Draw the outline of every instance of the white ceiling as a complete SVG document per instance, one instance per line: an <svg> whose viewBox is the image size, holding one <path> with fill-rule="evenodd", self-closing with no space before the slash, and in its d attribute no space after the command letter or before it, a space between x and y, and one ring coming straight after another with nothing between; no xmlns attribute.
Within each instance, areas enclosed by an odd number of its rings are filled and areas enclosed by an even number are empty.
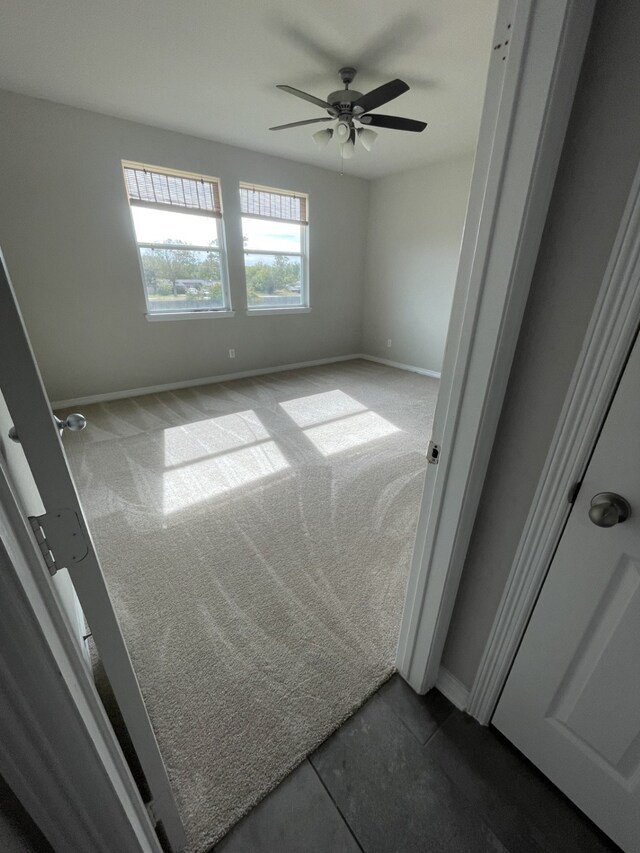
<svg viewBox="0 0 640 853"><path fill-rule="evenodd" d="M427 129L421 135L382 129L372 153L359 146L353 159L345 163L345 172L371 178L471 151L475 146L491 44L497 0L304 0L24 0L4 4L0 16L0 87L56 101L338 170L340 165L335 143L320 153L310 136L320 125L270 132L268 126L322 116L321 109L274 88L282 82L324 98L342 85L336 73L342 65L355 65L359 72L353 88L366 92L397 76L405 80L412 89L378 111L428 121Z"/></svg>

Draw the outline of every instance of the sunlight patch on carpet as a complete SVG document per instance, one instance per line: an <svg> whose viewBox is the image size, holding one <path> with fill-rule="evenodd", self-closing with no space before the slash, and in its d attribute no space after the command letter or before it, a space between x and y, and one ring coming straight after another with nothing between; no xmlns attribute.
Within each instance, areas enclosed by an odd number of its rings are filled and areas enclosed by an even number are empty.
<svg viewBox="0 0 640 853"><path fill-rule="evenodd" d="M366 410L367 407L339 389L281 402L279 405L296 424L303 428Z"/></svg>
<svg viewBox="0 0 640 853"><path fill-rule="evenodd" d="M256 482L290 467L282 452L275 441L270 440L258 443L252 446L218 455L214 458L199 461L182 466L162 474L163 502L164 513L170 514L207 501L244 486Z"/></svg>
<svg viewBox="0 0 640 853"><path fill-rule="evenodd" d="M374 412L367 411L362 413L332 421L328 423L304 430L304 434L324 456L328 456L361 446L400 431L395 426Z"/></svg>

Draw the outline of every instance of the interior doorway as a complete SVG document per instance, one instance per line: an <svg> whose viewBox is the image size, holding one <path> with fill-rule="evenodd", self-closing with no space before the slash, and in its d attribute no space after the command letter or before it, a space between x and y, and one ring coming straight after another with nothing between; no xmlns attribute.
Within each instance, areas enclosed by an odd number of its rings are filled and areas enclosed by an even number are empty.
<svg viewBox="0 0 640 853"><path fill-rule="evenodd" d="M205 474L201 481L201 494L207 494L207 489L211 488L210 479L206 476L207 466L219 466L224 464L223 456L233 453L245 454L247 451L254 461L258 458L263 466L263 470L268 471L268 476L285 479L286 477L287 467L290 463L282 452L272 446L272 436L268 435L264 423L257 423L250 413L256 410L250 405L244 408L227 411L218 417L245 415L240 418L242 424L236 423L232 430L226 430L227 434L234 431L236 444L231 446L219 447L207 453L208 448L202 448L198 441L197 436L185 434L190 430L177 429L181 440L176 442L175 452L167 464L166 448L164 446L159 450L153 447L145 441L138 442L143 445L140 453L157 453L162 459L162 466L171 469L166 472L169 476L165 479L163 475L161 489L156 481L155 496L156 505L162 507L162 512L167 511L169 515L175 512L192 512L196 515L193 504L189 505L188 499L186 507L181 504L181 492L185 492L181 485L181 468L195 460L197 464L203 463ZM320 455L317 460L326 465L323 461L332 455L326 450L334 445L330 443L337 441L339 446L344 439L344 433L336 429L336 423L343 419L355 418L367 435L372 436L375 441L387 438L394 435L393 427L395 426L391 414L387 417L382 413L375 410L375 405L364 399L359 399L355 393L350 393L340 388L328 388L322 385L320 388L304 389L304 393L295 392L293 396L285 394L283 399L276 401L276 403L292 423L289 431L293 433L287 439L291 439L290 446L295 454L296 442L300 440L302 432L305 441L315 445L316 450L320 447ZM181 565L167 580L167 584L171 584L178 590L184 581L185 573L190 569L189 560L184 558L187 546L197 548L202 539L202 525L195 525L195 532L191 532L188 538L188 542L177 542L178 551L183 555ZM330 399L337 405L335 418L320 418L320 420L310 421L309 410L315 418L317 414L313 415L313 410L318 407L307 398L312 398L318 395L328 394L332 395L337 389L341 393L339 406L336 402L335 396ZM206 662L203 658L202 650L194 643L194 648L189 651L189 664L197 671L197 667L206 667ZM128 468L127 476L132 475L135 486L144 481L144 473L137 462ZM162 625L163 607L166 601L158 596L154 602L161 633ZM526 22L527 26L523 26L520 45L523 51L526 42L528 30L528 16L530 12L530 4L522 4L521 8L526 6ZM86 488L91 489L91 472L89 468L80 467L76 476L80 477L86 475ZM108 459L102 469L117 480L119 472L116 465L110 465ZM480 160L476 168L476 174L481 175L484 168L489 168L489 158L485 161ZM300 528L304 529L304 525L291 525L290 532L295 542L295 536L300 536ZM129 493L134 496L132 502L135 510L135 494L130 491L131 480L128 484L120 480L125 497L129 487ZM189 447L189 453L196 454L189 459L180 458L180 448ZM241 710L237 718L241 731L243 725L251 725L248 721L242 717L241 702L238 706ZM138 514L134 511L131 516L137 521L144 526L144 511ZM166 644L165 649L171 650L172 638L168 632L162 639ZM126 581L134 584L140 580L134 569ZM289 507L289 515L284 514L286 519L296 521L295 507ZM166 550L167 542L156 542L152 540L151 545L151 555L154 547L158 548L163 545ZM212 642L224 643L224 638L214 633L211 637ZM255 603L257 607L270 607L269 599ZM241 487L250 486L251 482L255 482L255 478L249 477L246 483L240 483ZM322 408L330 412L330 406L327 398L323 398L324 402ZM160 681L157 687L158 691L166 691L167 685ZM134 606L131 613L132 623L136 628L136 614ZM491 118L495 121L497 113L495 102L492 107ZM181 428L185 424L178 421L167 428L172 429L176 427ZM531 158L530 166L532 174L537 163L535 158ZM174 723L179 727L181 722L179 713L176 713ZM152 590L142 590L152 596L157 593L152 584ZM498 161L504 156L504 150L496 154ZM227 526L237 523L235 518L227 522ZM529 187L520 188L526 197ZM148 637L142 630L141 643ZM214 456L216 459L208 459L198 458L198 454L202 457ZM210 619L210 626L217 627L214 619ZM160 661L163 650L159 642L160 649L158 655ZM509 292L505 291L504 300L508 302ZM297 423L292 414L294 413L302 423ZM505 14L512 9L505 4ZM135 438L135 433L129 435L123 438ZM311 695L310 700L314 701L319 697ZM113 536L118 536L118 530L112 531ZM365 547L370 547L371 542L364 542ZM291 404L298 402L298 410ZM248 427L248 431L243 435L241 431ZM501 23L506 27L507 23L505 18ZM494 142L493 127L492 129L491 141ZM290 411L288 413L285 404L289 404ZM323 441L326 454L326 457L322 450ZM526 209L526 204L521 212L523 216ZM175 547L177 543L171 542L171 548ZM421 680L420 686L424 688L424 680ZM145 415L144 411L138 411L137 414ZM350 511L354 508L349 505L346 509ZM265 528L271 532L268 522ZM181 614L178 612L175 616L180 619ZM214 416L209 418L210 421L217 415L214 411ZM350 400L345 400L344 396L351 398ZM300 400L306 401L300 406ZM282 413L276 410L279 417ZM165 481L168 486L165 492ZM248 756L248 760L252 760L252 756ZM248 401L242 401L243 406ZM384 513L381 519L384 523ZM382 424L380 420L388 422ZM224 428L219 431L225 433ZM392 497L394 490L390 490ZM215 495L208 495L215 499ZM310 390L314 393L305 393ZM208 744L202 745L211 748ZM214 424L211 429L216 429ZM517 242L515 236L513 242ZM514 328L518 324L514 322ZM205 604L202 610L206 610ZM320 648L317 654L321 654ZM383 434L386 429L387 435ZM412 589L411 594L416 592ZM426 434L423 439L426 441ZM184 504L184 494L182 500ZM153 539L152 534L149 539ZM269 410L273 413L273 409Z"/></svg>

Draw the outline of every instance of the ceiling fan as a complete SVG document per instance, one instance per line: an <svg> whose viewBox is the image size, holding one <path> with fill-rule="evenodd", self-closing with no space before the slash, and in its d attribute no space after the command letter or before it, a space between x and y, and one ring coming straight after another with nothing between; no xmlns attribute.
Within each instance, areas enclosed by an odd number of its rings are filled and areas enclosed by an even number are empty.
<svg viewBox="0 0 640 853"><path fill-rule="evenodd" d="M335 127L321 130L313 134L314 141L321 147L325 147L334 136L340 144L342 155L345 159L353 156L356 140L360 140L366 150L370 150L378 135L371 127L379 127L405 131L420 132L427 126L426 122L370 112L398 97L410 88L403 80L395 79L365 94L349 88L357 73L354 67L343 67L339 73L345 88L329 94L324 100L287 85L277 85L280 89L325 109L328 116L289 123L269 128L271 130L279 130L322 122L336 121Z"/></svg>

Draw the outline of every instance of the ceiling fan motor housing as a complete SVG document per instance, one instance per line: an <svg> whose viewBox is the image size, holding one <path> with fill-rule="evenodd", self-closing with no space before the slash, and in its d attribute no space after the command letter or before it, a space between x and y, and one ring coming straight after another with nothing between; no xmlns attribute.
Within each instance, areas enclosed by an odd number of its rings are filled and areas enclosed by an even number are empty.
<svg viewBox="0 0 640 853"><path fill-rule="evenodd" d="M362 97L362 93L355 90L350 90L342 89L328 95L327 102L337 109L342 113L347 113L351 115L352 103Z"/></svg>

